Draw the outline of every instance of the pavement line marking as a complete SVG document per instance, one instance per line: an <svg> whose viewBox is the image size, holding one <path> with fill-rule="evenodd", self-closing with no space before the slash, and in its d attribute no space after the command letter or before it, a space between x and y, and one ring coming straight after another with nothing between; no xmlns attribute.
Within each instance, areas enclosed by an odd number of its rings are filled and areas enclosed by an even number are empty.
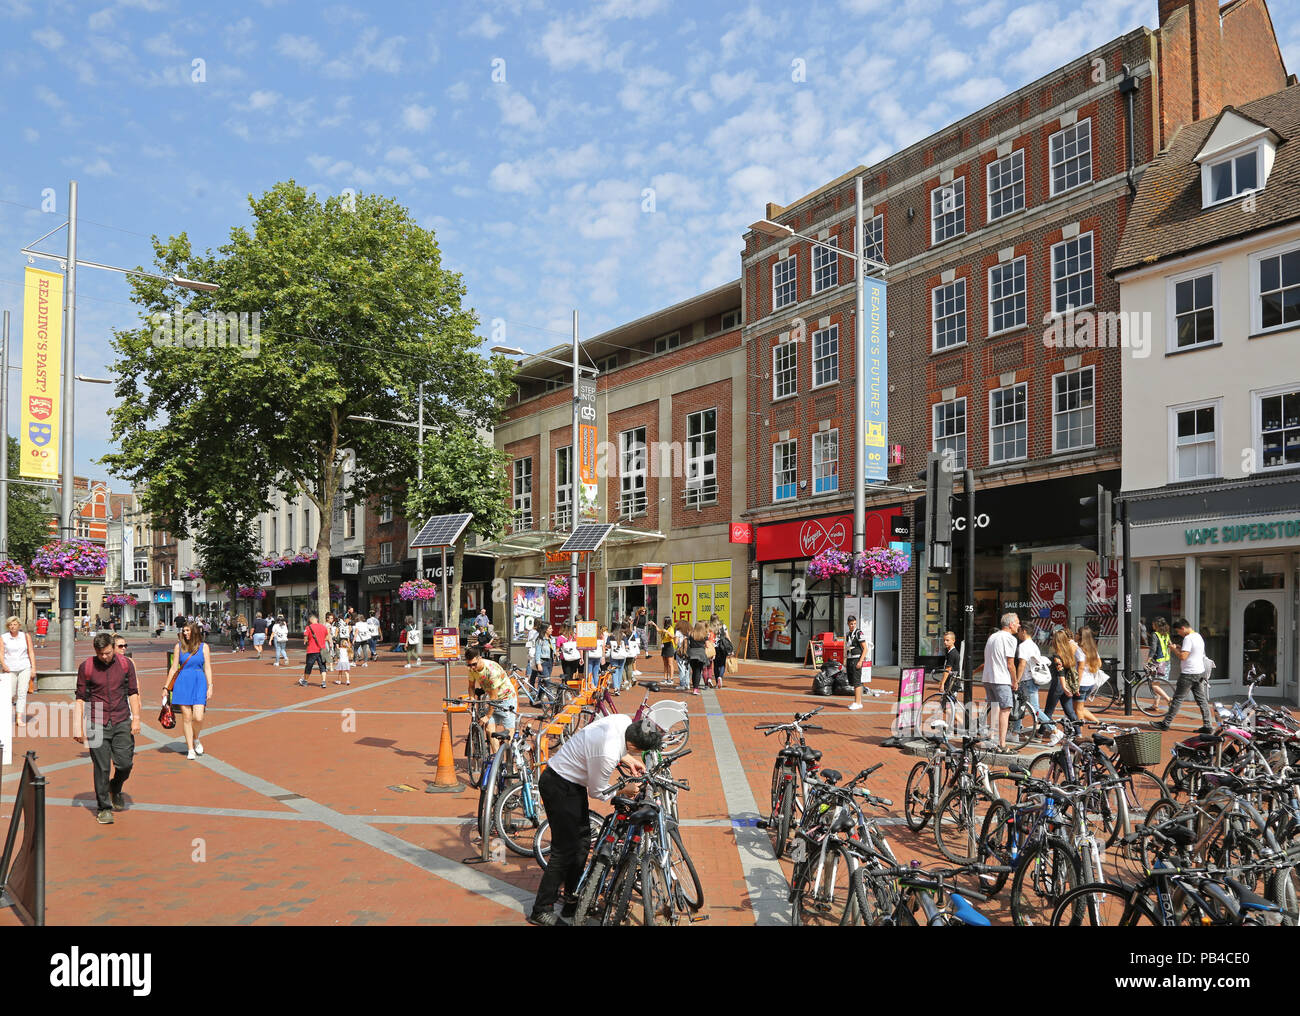
<svg viewBox="0 0 1300 1016"><path fill-rule="evenodd" d="M738 750L730 733L725 716L720 714L716 693L711 689L704 691L707 719L717 767L745 878L756 924L760 926L786 925L786 915L788 884L780 864L772 855L771 845L766 833L751 825L735 825L738 820L757 820L761 816L740 760Z"/></svg>
<svg viewBox="0 0 1300 1016"><path fill-rule="evenodd" d="M435 876L521 915L526 913L526 907L531 907L535 894L373 827L359 817L338 812L309 798L287 799L283 796L292 792L210 756L205 756L209 768L235 783L271 799L280 799L288 807L308 818L313 819L363 843L413 865Z"/></svg>
<svg viewBox="0 0 1300 1016"><path fill-rule="evenodd" d="M233 809L214 807L163 804L138 802L132 800L125 812L139 811L186 815L301 821L314 821L313 817L296 812L282 812L252 809ZM56 806L80 807L93 812L96 806L94 800L59 798L47 798L47 803Z"/></svg>

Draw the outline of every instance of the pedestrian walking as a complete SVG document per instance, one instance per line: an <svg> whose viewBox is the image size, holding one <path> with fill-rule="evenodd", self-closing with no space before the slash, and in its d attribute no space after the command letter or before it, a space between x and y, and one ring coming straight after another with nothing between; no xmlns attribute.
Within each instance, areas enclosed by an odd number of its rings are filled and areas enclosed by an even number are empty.
<svg viewBox="0 0 1300 1016"><path fill-rule="evenodd" d="M1100 720L1086 707L1086 702L1095 695L1098 688L1097 682L1102 671L1102 663L1094 633L1090 627L1085 624L1080 630L1077 642L1078 648L1076 659L1079 665L1080 679L1080 694L1076 703L1076 710L1081 721L1096 724Z"/></svg>
<svg viewBox="0 0 1300 1016"><path fill-rule="evenodd" d="M1052 653L1051 660L1053 677L1044 711L1049 720L1053 717L1057 701L1061 703L1066 718L1073 723L1078 723L1074 702L1079 690L1079 681L1075 661L1076 647L1067 630L1059 627L1052 635Z"/></svg>
<svg viewBox="0 0 1300 1016"><path fill-rule="evenodd" d="M370 638L369 639L369 648L370 652L369 659L372 661L377 659L379 641L382 634L382 626L377 615L373 607L367 621Z"/></svg>
<svg viewBox="0 0 1300 1016"><path fill-rule="evenodd" d="M859 627L857 616L849 616L845 642L845 669L849 685L854 689L855 700L847 707L851 710L861 710L863 706L862 698L863 694L862 665L865 653L865 635Z"/></svg>
<svg viewBox="0 0 1300 1016"><path fill-rule="evenodd" d="M528 919L530 924L553 927L573 918L577 908L576 890L590 847L588 796L602 799L616 766L623 765L634 775L645 774L641 753L660 749L663 734L648 718L633 722L630 716L615 714L595 721L572 735L551 758L538 783L552 837L550 857ZM553 911L563 889L565 895L560 915Z"/></svg>
<svg viewBox="0 0 1300 1016"><path fill-rule="evenodd" d="M252 622L252 639L256 659L261 660L263 656L263 649L266 641L268 622L264 611L259 611Z"/></svg>
<svg viewBox="0 0 1300 1016"><path fill-rule="evenodd" d="M610 687L615 696L620 695L627 665L628 650L625 629L620 627L611 632L608 640L611 669Z"/></svg>
<svg viewBox="0 0 1300 1016"><path fill-rule="evenodd" d="M727 672L727 660L732 657L735 651L728 628L716 614L712 616L710 625L714 633L714 640L715 656L713 661L714 681L718 688L723 687L723 680Z"/></svg>
<svg viewBox="0 0 1300 1016"><path fill-rule="evenodd" d="M984 653L983 684L989 711L989 733L997 732L996 751L1006 751L1006 738L1013 701L1012 676L1016 669L1015 658L1018 646L1015 635L1019 627L1019 616L1009 611L1001 616L999 630L992 633L986 643Z"/></svg>
<svg viewBox="0 0 1300 1016"><path fill-rule="evenodd" d="M556 652L555 641L552 635L552 627L548 622L538 621L538 634L532 646L534 668L541 680L549 680L553 669Z"/></svg>
<svg viewBox="0 0 1300 1016"><path fill-rule="evenodd" d="M675 633L670 618L665 616L660 630L661 646L661 657L665 682L670 683L677 678Z"/></svg>
<svg viewBox="0 0 1300 1016"><path fill-rule="evenodd" d="M1023 712L1028 711L1037 725L1037 730L1041 739L1050 739L1050 744L1056 744L1063 736L1039 705L1038 687L1032 675L1032 661L1039 657L1038 647L1026 626L1020 626L1016 632L1017 644L1015 680L1017 706L1013 708L1012 725L1009 729L1009 734L1020 735L1023 727Z"/></svg>
<svg viewBox="0 0 1300 1016"><path fill-rule="evenodd" d="M213 682L208 645L202 641L200 628L196 622L190 622L182 627L178 641L174 648L164 688L171 691L171 703L181 707L183 732L188 749L188 759L193 760L205 753L200 737L206 706L213 694Z"/></svg>
<svg viewBox="0 0 1300 1016"><path fill-rule="evenodd" d="M34 648L31 636L23 630L21 620L16 616L9 616L6 622L6 629L3 635L3 652L0 657L0 737L4 744L4 765L12 764L12 744L16 718L16 730L25 732L27 720L27 697L34 681Z"/></svg>
<svg viewBox="0 0 1300 1016"><path fill-rule="evenodd" d="M304 674L297 684L305 687L314 667L318 667L321 679L320 685L323 690L326 686L326 667L323 654L328 638L328 631L325 625L321 624L315 613L309 615L309 622L304 632L304 643L306 654Z"/></svg>
<svg viewBox="0 0 1300 1016"><path fill-rule="evenodd" d="M675 656L679 674L679 691L690 691L690 669L687 655L690 627L683 621L678 621L674 628Z"/></svg>
<svg viewBox="0 0 1300 1016"><path fill-rule="evenodd" d="M340 641L337 652L337 658L336 663L337 671L342 680L336 679L333 684L346 686L350 686L350 672L352 668L351 650L351 643L345 639Z"/></svg>
<svg viewBox="0 0 1300 1016"><path fill-rule="evenodd" d="M587 680L594 684L607 662L607 653L606 638L608 630L604 625L599 624L595 648L587 651L586 666L586 672Z"/></svg>
<svg viewBox="0 0 1300 1016"><path fill-rule="evenodd" d="M1208 668L1204 639L1198 632L1194 631L1186 618L1178 618L1173 627L1180 640L1178 645L1170 644L1169 651L1179 662L1180 675L1170 705L1164 718L1153 722L1152 726L1162 730L1168 730L1189 692L1193 694L1201 715L1204 728L1211 728L1213 724L1207 696Z"/></svg>
<svg viewBox="0 0 1300 1016"><path fill-rule="evenodd" d="M476 615L474 623L477 628L484 629L490 627L491 622L485 607L481 607Z"/></svg>
<svg viewBox="0 0 1300 1016"><path fill-rule="evenodd" d="M707 630L703 621L696 621L689 634L686 641L686 656L691 675L691 695L701 695L700 689L704 666L708 659L706 651L707 643Z"/></svg>
<svg viewBox="0 0 1300 1016"><path fill-rule="evenodd" d="M626 633L625 673L630 683L642 674L637 665L642 655L642 630L632 626Z"/></svg>
<svg viewBox="0 0 1300 1016"><path fill-rule="evenodd" d="M84 704L73 711L73 740L88 745L92 763L97 808L96 819L100 824L113 824L113 810L122 810L125 806L122 789L133 769L134 737L139 733L141 720L140 692L135 667L126 656L117 654L114 635L99 632L94 639L94 655L84 661L78 669L75 699Z"/></svg>
<svg viewBox="0 0 1300 1016"><path fill-rule="evenodd" d="M275 654L274 666L281 666L282 658L285 666L290 665L287 650L288 628L283 615L279 615L271 626L270 635Z"/></svg>
<svg viewBox="0 0 1300 1016"><path fill-rule="evenodd" d="M35 627L36 629L36 646L42 648L46 647L46 639L48 632L50 622L48 617L43 614L37 618Z"/></svg>
<svg viewBox="0 0 1300 1016"><path fill-rule="evenodd" d="M403 669L409 669L414 665L419 666L422 662L421 658L422 646L422 634L419 626L413 617L408 616L406 620L405 637L405 644L406 663Z"/></svg>

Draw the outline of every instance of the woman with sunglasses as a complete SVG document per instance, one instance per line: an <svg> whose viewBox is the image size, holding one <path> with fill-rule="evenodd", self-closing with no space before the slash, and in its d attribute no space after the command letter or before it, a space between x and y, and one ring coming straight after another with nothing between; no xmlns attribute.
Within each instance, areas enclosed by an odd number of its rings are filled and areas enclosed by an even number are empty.
<svg viewBox="0 0 1300 1016"><path fill-rule="evenodd" d="M164 689L172 691L172 704L180 706L185 739L188 747L188 759L193 760L205 752L199 737L204 718L205 707L213 693L213 682L209 655L198 624L191 621L182 626L179 639L174 649Z"/></svg>

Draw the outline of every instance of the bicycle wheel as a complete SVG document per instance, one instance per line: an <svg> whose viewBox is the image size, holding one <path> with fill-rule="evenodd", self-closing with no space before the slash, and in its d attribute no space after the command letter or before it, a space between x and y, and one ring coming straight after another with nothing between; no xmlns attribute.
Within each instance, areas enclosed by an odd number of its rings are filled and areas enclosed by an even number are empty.
<svg viewBox="0 0 1300 1016"><path fill-rule="evenodd" d="M466 750L467 768L471 787L479 787L488 756L486 736L481 726L476 722L472 721L466 738Z"/></svg>
<svg viewBox="0 0 1300 1016"><path fill-rule="evenodd" d="M496 799L494 829L513 853L523 856L531 856L539 827L545 819L545 811L535 784L528 784L530 808L525 805L524 782L514 782Z"/></svg>
<svg viewBox="0 0 1300 1016"><path fill-rule="evenodd" d="M1173 687L1169 682L1159 678L1148 678L1138 683L1134 690L1134 702L1143 714L1150 717L1161 717L1165 715L1173 695Z"/></svg>
<svg viewBox="0 0 1300 1016"><path fill-rule="evenodd" d="M1061 783L1063 771L1060 759L1062 754L1060 750L1037 755L1030 764L1028 773L1030 777L1055 784Z"/></svg>
<svg viewBox="0 0 1300 1016"><path fill-rule="evenodd" d="M1160 778L1150 771L1143 769L1134 769L1124 774L1126 782L1123 788L1130 817L1130 824L1134 827L1144 821L1147 811L1160 800L1169 797L1168 789Z"/></svg>
<svg viewBox="0 0 1300 1016"><path fill-rule="evenodd" d="M686 907L693 911L700 911L704 901L704 890L698 873L689 854L683 844L678 826L674 823L667 826L671 840L670 853L670 861L675 877L675 883Z"/></svg>
<svg viewBox="0 0 1300 1016"><path fill-rule="evenodd" d="M574 926L584 926L590 921L602 921L609 902L609 890L613 884L610 872L611 859L603 854L593 858L590 870L580 890L574 918Z"/></svg>
<svg viewBox="0 0 1300 1016"><path fill-rule="evenodd" d="M622 926L628 923L640 873L640 858L636 853L628 852L622 859L608 894L608 903L601 921L601 926Z"/></svg>
<svg viewBox="0 0 1300 1016"><path fill-rule="evenodd" d="M1112 679L1100 688L1088 705L1095 713L1104 713L1122 701L1120 683L1117 676L1112 676Z"/></svg>
<svg viewBox="0 0 1300 1016"><path fill-rule="evenodd" d="M665 871L658 862L658 852L657 847L646 852L642 860L640 880L644 926L674 926L684 923L688 918L679 911Z"/></svg>
<svg viewBox="0 0 1300 1016"><path fill-rule="evenodd" d="M872 869L864 865L853 871L850 882L853 895L851 907L846 911L844 923L876 927L883 925L890 919L897 901L897 894L891 881L874 875Z"/></svg>
<svg viewBox="0 0 1300 1016"><path fill-rule="evenodd" d="M785 853L791 826L795 792L793 783L787 783L783 785L775 823L769 824L769 832L776 858L781 859Z"/></svg>
<svg viewBox="0 0 1300 1016"><path fill-rule="evenodd" d="M962 790L959 786L949 789L941 799L934 815L934 823L936 844L945 858L957 865L977 863L980 851L980 835L988 811L995 801L981 789Z"/></svg>
<svg viewBox="0 0 1300 1016"><path fill-rule="evenodd" d="M1285 926L1296 926L1300 921L1300 893L1297 886L1297 878L1294 868L1284 868L1273 873L1267 877L1264 896L1271 902L1279 906L1282 911L1282 921Z"/></svg>
<svg viewBox="0 0 1300 1016"><path fill-rule="evenodd" d="M921 832L929 822L934 784L934 773L928 762L917 762L912 768L907 777L904 800L904 815L907 828L914 832Z"/></svg>
<svg viewBox="0 0 1300 1016"><path fill-rule="evenodd" d="M669 730L664 733L662 749L667 752L675 751L684 747L688 743L690 732L689 716L672 726Z"/></svg>
<svg viewBox="0 0 1300 1016"><path fill-rule="evenodd" d="M981 829L979 841L979 862L993 866L1014 867L1016 863L1017 837L1015 812L1010 802L999 798L988 811ZM979 876L979 891L988 895L998 895L1005 886L1009 876L1006 871Z"/></svg>
<svg viewBox="0 0 1300 1016"><path fill-rule="evenodd" d="M548 819L543 819L535 833L533 844L533 856L544 871L547 866L550 850L550 824ZM602 819L593 813L589 813L591 846L595 847L599 839L603 824ZM540 793L538 797L539 807L542 807Z"/></svg>
<svg viewBox="0 0 1300 1016"><path fill-rule="evenodd" d="M1056 908L1067 892L1079 883L1079 861L1073 850L1065 840L1055 835L1026 846L1012 880L1010 904L1013 923L1017 926L1042 926L1048 924Z"/></svg>
<svg viewBox="0 0 1300 1016"><path fill-rule="evenodd" d="M1074 888L1064 894L1051 916L1051 926L1109 926L1155 926L1163 923L1156 916L1145 896L1140 894L1134 897L1133 891L1105 883L1091 883Z"/></svg>
<svg viewBox="0 0 1300 1016"><path fill-rule="evenodd" d="M803 868L802 874L792 887L792 926L839 926L844 919L852 895L851 880L853 872L852 860L847 850L838 839L832 838L825 843L825 852L820 856L811 856Z"/></svg>

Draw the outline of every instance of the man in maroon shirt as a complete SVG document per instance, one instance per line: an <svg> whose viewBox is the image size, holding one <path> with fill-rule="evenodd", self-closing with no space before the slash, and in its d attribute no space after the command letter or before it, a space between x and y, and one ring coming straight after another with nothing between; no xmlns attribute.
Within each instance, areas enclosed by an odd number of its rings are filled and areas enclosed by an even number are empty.
<svg viewBox="0 0 1300 1016"><path fill-rule="evenodd" d="M325 676L326 670L323 655L326 642L329 636L327 627L319 623L317 614L311 614L304 633L304 640L306 651L306 657L304 674L297 684L305 687L314 665L318 667L321 677L321 689L327 688Z"/></svg>
<svg viewBox="0 0 1300 1016"><path fill-rule="evenodd" d="M89 706L91 717L86 721L84 706L73 710L73 740L85 745L89 733L89 748L94 771L94 783L98 808L96 819L101 824L113 824L113 810L123 810L122 786L129 777L133 766L134 736L139 733L141 724L140 696L136 672L130 660L116 652L114 635L103 631L94 637L95 655L82 663L78 671L75 698ZM110 779L110 766L116 770Z"/></svg>

